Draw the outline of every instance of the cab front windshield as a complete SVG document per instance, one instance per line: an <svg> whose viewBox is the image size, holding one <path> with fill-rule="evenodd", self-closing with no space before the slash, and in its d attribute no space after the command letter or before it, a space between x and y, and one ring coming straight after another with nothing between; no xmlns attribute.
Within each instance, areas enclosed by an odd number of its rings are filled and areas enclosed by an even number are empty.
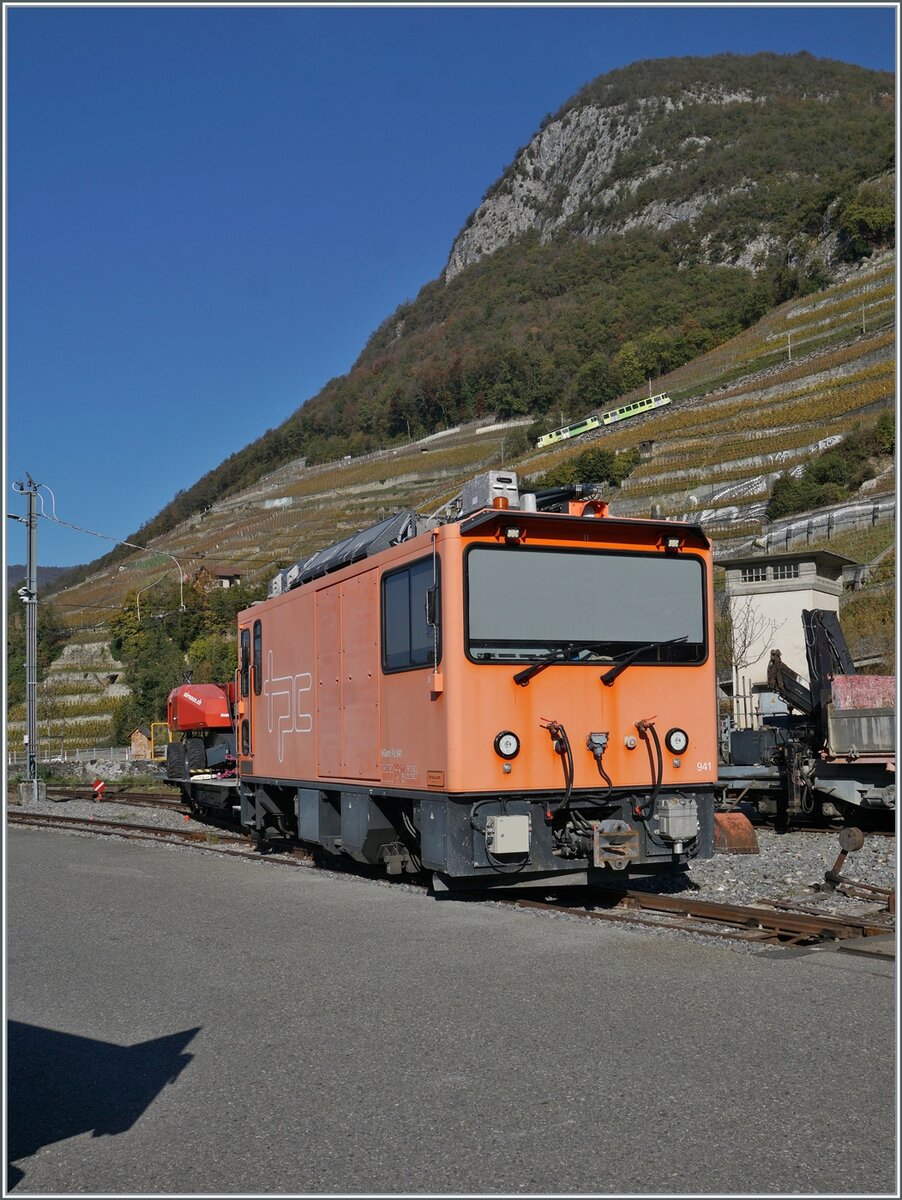
<svg viewBox="0 0 902 1200"><path fill-rule="evenodd" d="M566 662L606 662L638 650L635 662L700 663L706 658L704 564L699 558L658 553L633 553L590 550L473 546L467 554L467 654L477 662L530 662L559 650Z"/></svg>

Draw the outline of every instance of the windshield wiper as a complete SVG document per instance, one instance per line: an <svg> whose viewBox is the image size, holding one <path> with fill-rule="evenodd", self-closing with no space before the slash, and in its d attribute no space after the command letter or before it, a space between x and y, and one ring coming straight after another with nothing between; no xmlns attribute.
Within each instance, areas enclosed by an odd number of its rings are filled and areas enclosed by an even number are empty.
<svg viewBox="0 0 902 1200"><path fill-rule="evenodd" d="M558 661L565 661L567 657L579 651L595 649L610 644L606 641L599 641L573 641L552 648L544 655L525 669L520 671L513 676L515 683L521 686L526 686L531 678L549 666Z"/></svg>
<svg viewBox="0 0 902 1200"><path fill-rule="evenodd" d="M617 662L615 666L600 676L601 682L606 686L611 686L617 677L642 654L650 650L688 641L688 634L662 642L656 642L641 646L628 653Z"/></svg>

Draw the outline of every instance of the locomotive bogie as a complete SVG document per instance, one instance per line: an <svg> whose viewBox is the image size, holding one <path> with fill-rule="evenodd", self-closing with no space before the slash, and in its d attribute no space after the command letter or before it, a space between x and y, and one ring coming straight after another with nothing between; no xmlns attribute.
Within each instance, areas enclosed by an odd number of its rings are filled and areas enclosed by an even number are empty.
<svg viewBox="0 0 902 1200"><path fill-rule="evenodd" d="M509 886L543 885L553 878L558 883L586 883L625 870L659 870L688 863L693 856L709 857L712 852L713 795L709 792L659 796L654 811L646 821L636 820L635 808L644 798L638 793L613 798L595 793L583 796L565 812L548 815L561 796L510 795L373 795L362 789L289 788L270 783L241 788L242 824L261 841L288 837L365 865L382 866L391 875L432 873L439 887L493 886L503 878ZM683 810L674 820L673 807Z"/></svg>

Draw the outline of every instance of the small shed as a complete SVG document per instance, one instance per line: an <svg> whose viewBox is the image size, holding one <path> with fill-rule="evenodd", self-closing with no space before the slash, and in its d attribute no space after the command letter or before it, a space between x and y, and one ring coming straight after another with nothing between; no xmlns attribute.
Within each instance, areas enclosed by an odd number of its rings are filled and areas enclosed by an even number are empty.
<svg viewBox="0 0 902 1200"><path fill-rule="evenodd" d="M145 726L140 726L133 730L131 734L130 741L131 755L132 759L148 760L152 757L151 738L151 731L149 727Z"/></svg>

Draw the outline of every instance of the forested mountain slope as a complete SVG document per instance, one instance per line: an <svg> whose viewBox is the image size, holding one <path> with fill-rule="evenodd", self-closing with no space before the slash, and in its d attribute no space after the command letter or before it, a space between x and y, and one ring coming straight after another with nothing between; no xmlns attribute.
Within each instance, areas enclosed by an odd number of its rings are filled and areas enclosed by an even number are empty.
<svg viewBox="0 0 902 1200"><path fill-rule="evenodd" d="M63 616L74 625L101 625L127 595L160 581L146 597L151 609L172 586L175 558L189 577L203 565L229 566L248 583L262 583L281 567L408 506L429 514L455 495L466 480L481 471L507 465L529 484L576 462L589 447L623 458L628 464L619 485L606 488L614 512L644 516L655 503L669 515L703 520L707 532L718 541L756 537L766 524L765 505L774 479L782 472L798 472L825 438L837 439L860 425L872 427L895 400L895 256L887 253L850 272L844 280L815 295L784 303L734 338L653 381L673 397L670 406L546 449L537 449L534 438L544 425L528 415L500 421L490 416L359 456L312 465L301 458L289 461L248 486L195 511L166 533L146 540L147 552L131 551L119 563L95 562L88 577L58 597ZM647 385L626 395L631 399L647 393Z"/></svg>

